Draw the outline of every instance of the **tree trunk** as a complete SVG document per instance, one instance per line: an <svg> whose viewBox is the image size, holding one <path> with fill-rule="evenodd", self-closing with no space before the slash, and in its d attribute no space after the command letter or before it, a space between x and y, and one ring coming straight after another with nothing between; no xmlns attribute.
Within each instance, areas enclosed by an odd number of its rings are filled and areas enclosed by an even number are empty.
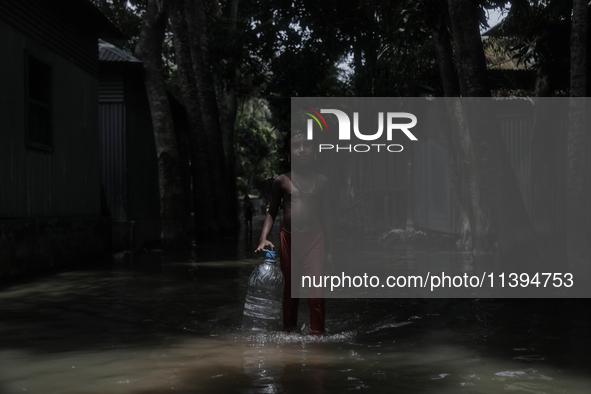
<svg viewBox="0 0 591 394"><path fill-rule="evenodd" d="M212 187L207 159L207 155L201 115L201 111L191 55L190 40L185 14L185 0L171 0L170 9L170 18L174 39L175 53L180 83L189 125L189 131L191 159L191 168L195 214L196 235L198 239L217 237L217 224L211 207L215 206L211 191Z"/></svg>
<svg viewBox="0 0 591 394"><path fill-rule="evenodd" d="M436 51L439 69L444 91L444 96L449 97L460 97L460 90L458 76L453 61L453 50L451 44L451 38L449 34L445 20L448 14L445 10L440 10L438 21L432 33L432 38Z"/></svg>
<svg viewBox="0 0 591 394"><path fill-rule="evenodd" d="M228 68L232 73L229 81L224 81L220 86L225 86L224 93L225 108L222 125L224 148L225 146L226 164L228 171L228 185L231 198L237 205L238 197L236 167L235 126L238 108L238 102L236 92L238 81L238 65L242 59L237 58L238 51L232 51L228 59ZM228 23L228 40L232 45L236 39L236 28L238 13L239 0L232 0L230 4L230 13ZM236 208L236 215L239 209Z"/></svg>
<svg viewBox="0 0 591 394"><path fill-rule="evenodd" d="M449 12L453 29L453 37L455 44L456 66L459 75L460 89L463 97L490 97L490 91L488 84L486 73L486 64L478 24L476 4L470 0L448 0Z"/></svg>
<svg viewBox="0 0 591 394"><path fill-rule="evenodd" d="M202 117L208 162L212 184L214 203L213 210L219 224L220 232L227 235L234 233L238 226L237 209L236 201L233 201L229 185L230 181L228 174L223 143L223 133L220 122L220 117L213 79L206 52L206 22L204 5L202 0L186 0L186 14L191 41L191 49Z"/></svg>
<svg viewBox="0 0 591 394"><path fill-rule="evenodd" d="M528 217L518 184L498 127L493 127L498 121L487 115L489 111L478 108L482 103L478 104L468 111L470 134L473 149L477 162L478 179L481 183L492 223L498 242L500 252L504 262L511 264L518 262L528 264L537 262L537 253L534 242L533 229ZM461 94L465 97L490 97L488 86L484 53L478 27L476 4L470 0L448 0L449 11L453 28L453 35L455 44L456 64L459 76Z"/></svg>
<svg viewBox="0 0 591 394"><path fill-rule="evenodd" d="M463 200L467 201L468 213L468 218L470 225L472 245L475 252L482 253L490 251L492 246L484 197L483 199L481 176L478 170L479 165L469 127L467 121L467 115L463 106L459 98L448 99L447 109L451 114L452 122L456 137L461 165L462 183L464 187Z"/></svg>
<svg viewBox="0 0 591 394"><path fill-rule="evenodd" d="M158 161L162 229L161 238L163 247L172 248L188 245L188 239L184 230L182 222L185 218L186 212L185 198L179 170L179 158L175 133L164 77L162 61L162 48L167 22L166 9L160 6L156 0L149 0L144 17L144 21L136 48L136 55L143 63L145 84L150 107Z"/></svg>
<svg viewBox="0 0 591 394"><path fill-rule="evenodd" d="M223 133L224 145L226 147L226 164L228 172L228 192L233 206L236 218L239 210L238 203L237 172L236 169L236 150L237 152L235 133L235 127L238 105L235 86L229 86L225 93L225 98L227 103L226 110L223 121Z"/></svg>
<svg viewBox="0 0 591 394"><path fill-rule="evenodd" d="M361 33L358 33L354 40L353 45L353 55L354 73L355 77L354 80L354 84L355 96L361 97L364 90L363 87L363 78L364 72L362 62L362 52L361 48L360 39Z"/></svg>
<svg viewBox="0 0 591 394"><path fill-rule="evenodd" d="M218 100L219 109L222 114L221 123L226 160L226 164L229 172L235 177L235 164L234 127L237 114L237 103L236 88L238 81L238 72L237 65L241 59L237 58L235 51L230 51L227 61L227 68L232 74L229 80L223 79L218 73L217 84ZM228 34L227 39L228 46L232 49L236 36L236 25L237 21L239 0L231 0L229 7L229 14L226 21ZM217 0L213 0L212 5L212 13L216 16L221 18L222 14L222 8ZM236 188L236 183L233 182L232 188Z"/></svg>
<svg viewBox="0 0 591 394"><path fill-rule="evenodd" d="M586 152L588 144L585 127L586 73L587 0L575 0L573 4L573 11L571 35L571 76L570 85L569 124L567 148L567 166L566 223L567 257L570 268L589 269L589 260L587 226L589 218L589 202L586 196L586 186L585 178L587 166Z"/></svg>
<svg viewBox="0 0 591 394"><path fill-rule="evenodd" d="M471 233L471 227L476 228L475 223L470 225L470 218L479 217L473 214L469 215L469 210L472 206L469 194L462 191L462 177L468 177L469 171L460 172L460 168L457 157L461 157L460 163L464 163L468 153L462 150L466 144L460 144L454 140L452 129L457 134L461 130L457 122L450 123L456 118L445 116L450 111L450 107L438 105L438 109L443 125L440 132L445 146L446 160L452 196L457 208L460 224L460 239L457 246L463 249L472 250L473 244ZM437 25L433 31L433 41L438 59L438 63L444 91L444 97L459 97L460 91L457 75L453 61L453 55L450 38L445 21L447 14L446 10L441 10ZM471 182L463 182L468 186Z"/></svg>
<svg viewBox="0 0 591 394"><path fill-rule="evenodd" d="M452 129L457 133L460 131L457 121L453 122L454 126L452 127L452 121L456 119L448 116L449 108L442 101L438 107L438 111L440 118L441 125L440 132L444 145L446 156L446 166L447 166L452 198L455 203L458 210L458 217L460 224L460 239L456 246L463 249L472 250L473 246L473 242L471 232L471 227L476 228L476 225L470 223L470 217L474 218L475 214L469 215L469 210L472 206L469 193L465 193L463 189L463 185L470 185L467 181L463 183L462 178L467 178L470 173L466 170L465 159L466 155L462 151L464 144L459 144L452 136ZM463 172L460 172L460 163L462 163ZM458 157L461 158L459 164Z"/></svg>
<svg viewBox="0 0 591 394"><path fill-rule="evenodd" d="M585 97L587 84L587 66L586 62L587 58L587 28L588 10L587 1L583 0L573 0L573 10L571 34L571 64L570 97Z"/></svg>

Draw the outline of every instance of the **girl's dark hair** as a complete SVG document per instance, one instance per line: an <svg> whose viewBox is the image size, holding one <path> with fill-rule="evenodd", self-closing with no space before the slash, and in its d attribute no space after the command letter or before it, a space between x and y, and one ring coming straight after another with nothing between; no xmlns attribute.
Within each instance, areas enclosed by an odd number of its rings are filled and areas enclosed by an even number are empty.
<svg viewBox="0 0 591 394"><path fill-rule="evenodd" d="M292 129L291 132L290 139L296 137L300 137L305 136L305 132L303 130L299 129Z"/></svg>

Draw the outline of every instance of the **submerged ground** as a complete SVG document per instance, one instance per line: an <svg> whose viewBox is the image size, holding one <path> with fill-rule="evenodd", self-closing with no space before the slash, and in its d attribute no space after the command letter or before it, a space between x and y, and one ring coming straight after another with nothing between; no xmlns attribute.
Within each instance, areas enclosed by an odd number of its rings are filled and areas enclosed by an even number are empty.
<svg viewBox="0 0 591 394"><path fill-rule="evenodd" d="M587 393L591 391L591 313L588 300L417 299L327 299L327 336L320 338L294 333L254 334L240 331L242 311L248 276L260 259L251 252L254 248L243 236L240 241L198 248L193 254L164 255L157 250L115 261L107 267L79 269L50 275L23 283L4 286L0 293L0 394L26 393L154 393L169 392L192 393L311 393L361 391L371 392L496 393L504 391L530 393ZM309 322L307 302L300 302L301 326ZM438 250L427 252L435 260ZM403 255L412 255L412 248Z"/></svg>

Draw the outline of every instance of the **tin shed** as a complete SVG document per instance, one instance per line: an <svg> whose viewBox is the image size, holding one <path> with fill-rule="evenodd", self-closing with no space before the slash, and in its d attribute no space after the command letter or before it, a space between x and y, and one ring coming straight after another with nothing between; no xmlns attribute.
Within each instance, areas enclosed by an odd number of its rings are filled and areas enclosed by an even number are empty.
<svg viewBox="0 0 591 394"><path fill-rule="evenodd" d="M108 208L113 222L113 247L118 250L136 247L160 239L160 204L157 157L149 104L144 84L142 62L133 56L105 41L98 40L100 68L98 94L99 98L99 124L101 159L101 176L105 191ZM184 110L181 104L169 94L176 131L179 137L178 143L182 164L181 172L185 181L185 190L189 189L187 183L189 179L187 142L183 138L186 124L183 120Z"/></svg>
<svg viewBox="0 0 591 394"><path fill-rule="evenodd" d="M99 257L108 250L108 240L105 235L109 226L106 219L101 217L99 136L98 131L98 60L96 54L96 40L100 37L117 39L124 37L109 20L88 0L57 0L51 3L40 0L21 1L5 0L0 3L0 87L0 218L0 278L35 273L52 267Z"/></svg>

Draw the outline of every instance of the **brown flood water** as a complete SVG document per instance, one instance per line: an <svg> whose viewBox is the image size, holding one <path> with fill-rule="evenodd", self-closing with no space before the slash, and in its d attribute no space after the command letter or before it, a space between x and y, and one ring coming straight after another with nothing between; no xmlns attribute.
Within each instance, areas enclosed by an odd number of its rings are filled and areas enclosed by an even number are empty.
<svg viewBox="0 0 591 394"><path fill-rule="evenodd" d="M253 334L239 330L248 275L260 260L250 252L252 245L246 244L236 248L219 246L195 251L200 260L194 262L189 255L165 256L155 250L114 264L110 269L84 269L53 274L36 280L6 287L0 293L0 394L31 393L58 394L111 393L336 393L354 391L388 393L500 393L591 393L591 328L589 302L585 300L327 299L327 336L320 338L291 333ZM307 302L300 302L300 325L309 322Z"/></svg>

